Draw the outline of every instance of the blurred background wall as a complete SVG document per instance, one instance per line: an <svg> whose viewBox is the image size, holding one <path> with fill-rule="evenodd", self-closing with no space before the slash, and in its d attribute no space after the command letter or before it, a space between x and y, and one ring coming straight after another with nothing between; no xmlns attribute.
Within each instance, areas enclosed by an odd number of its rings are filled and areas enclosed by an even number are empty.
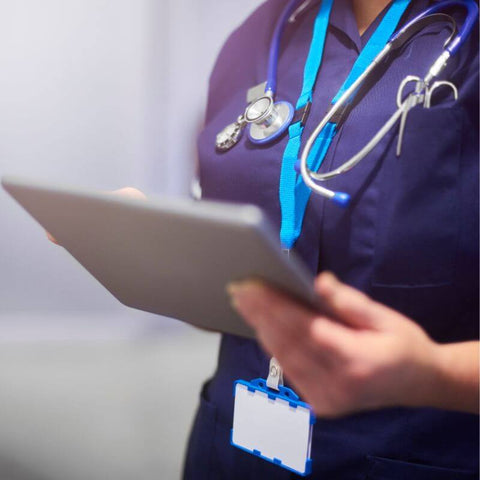
<svg viewBox="0 0 480 480"><path fill-rule="evenodd" d="M150 478L179 478L184 446L201 382L213 371L219 337L121 306L61 249L47 242L42 231L4 192L0 191L0 452L0 479ZM187 195L193 175L195 135L202 123L208 77L215 58L227 34L260 4L258 0L45 0L0 1L0 175L13 174L92 188L115 189L131 184L150 194Z"/></svg>

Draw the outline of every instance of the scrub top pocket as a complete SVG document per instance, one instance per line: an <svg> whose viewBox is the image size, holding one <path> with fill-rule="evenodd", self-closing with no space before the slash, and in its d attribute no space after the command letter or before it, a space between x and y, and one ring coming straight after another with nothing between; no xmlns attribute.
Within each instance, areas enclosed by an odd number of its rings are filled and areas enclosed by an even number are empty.
<svg viewBox="0 0 480 480"><path fill-rule="evenodd" d="M370 468L365 480L458 480L473 480L479 477L477 473L459 470L411 463L401 461L372 456L368 458Z"/></svg>
<svg viewBox="0 0 480 480"><path fill-rule="evenodd" d="M462 116L460 107L447 107L444 101L441 106L426 109L419 107L412 109L408 115L401 156L397 157L395 153L397 138L393 142L381 172L380 199L378 210L373 279L373 286L427 287L451 284L453 279L459 227L459 175L462 135Z"/></svg>

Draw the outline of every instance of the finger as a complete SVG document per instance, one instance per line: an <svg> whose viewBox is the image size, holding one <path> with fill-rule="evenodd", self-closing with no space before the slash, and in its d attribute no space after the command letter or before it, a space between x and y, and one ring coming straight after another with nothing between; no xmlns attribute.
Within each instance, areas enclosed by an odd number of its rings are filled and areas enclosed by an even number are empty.
<svg viewBox="0 0 480 480"><path fill-rule="evenodd" d="M48 240L57 245L60 245L56 239L47 231L46 232L46 233Z"/></svg>
<svg viewBox="0 0 480 480"><path fill-rule="evenodd" d="M323 378L327 376L326 372L332 371L333 361L325 352L319 351L312 348L311 339L306 337L302 339L298 338L292 338L288 331L270 323L263 323L257 329L257 338L262 346L270 355L275 357L281 366L286 376L294 385L304 388L308 391L307 387L317 383Z"/></svg>
<svg viewBox="0 0 480 480"><path fill-rule="evenodd" d="M326 272L318 276L315 282L315 289L323 301L326 309L335 318L355 328L372 329L379 329L383 324L382 320L385 313L385 308L358 290L339 282L333 274Z"/></svg>
<svg viewBox="0 0 480 480"><path fill-rule="evenodd" d="M312 312L277 291L257 282L243 282L239 284L231 285L228 289L233 299L235 308L256 331L260 341L267 351L280 359L292 359L296 365L297 360L306 356L310 358L316 357L318 361L331 363L332 359L327 359L325 353L319 350L317 344L312 341L310 328L315 317Z"/></svg>
<svg viewBox="0 0 480 480"><path fill-rule="evenodd" d="M244 314L251 320L253 326L258 328L267 324L273 328L269 335L288 335L291 347L295 341L303 350L308 349L316 356L322 355L325 360L328 355L330 362L336 364L342 362L347 352L353 350L358 339L354 331L350 328L324 316L318 315L276 290L260 282L246 283L244 285L242 304Z"/></svg>
<svg viewBox="0 0 480 480"><path fill-rule="evenodd" d="M355 347L354 330L328 319L319 317L273 289L261 284L243 283L243 287L235 285L229 288L241 313L246 316L256 331L259 342L270 355L275 356L282 367L285 374L298 391L314 402L316 413L329 416L338 413L338 404L335 383L337 379L338 366L344 364L347 356ZM302 328L295 328L298 324Z"/></svg>
<svg viewBox="0 0 480 480"><path fill-rule="evenodd" d="M334 355L337 361L342 361L350 353L355 351L358 341L358 333L354 330L337 322L324 317L319 317L313 320L310 330L312 340L318 349L329 352Z"/></svg>
<svg viewBox="0 0 480 480"><path fill-rule="evenodd" d="M270 322L276 326L281 326L289 331L296 336L300 335L307 334L313 315L311 311L280 292L258 281L248 281L230 284L227 289L232 298L235 308L244 316L248 323L255 327L261 319L261 323Z"/></svg>
<svg viewBox="0 0 480 480"><path fill-rule="evenodd" d="M301 343L291 342L289 337L282 334L282 329L275 328L270 323L258 330L258 338L264 349L277 359L282 368L286 378L300 395L313 406L316 414L327 417L336 416L346 408L338 401L342 399L337 393L338 372L341 372L336 364L345 362L337 355L333 358L325 348L319 348L318 343L315 351L309 348L302 348ZM340 342L336 342L336 349ZM351 331L344 327L347 332Z"/></svg>
<svg viewBox="0 0 480 480"><path fill-rule="evenodd" d="M250 326L256 330L258 335L262 334L262 338L266 338L266 335L272 335L282 347L287 342L290 349L297 346L303 350L310 350L309 355L324 355L324 352L318 351L318 346L311 339L311 326L316 314L307 308L278 291L258 281L248 281L231 285L228 289L232 296L234 306ZM289 340L284 343L284 339Z"/></svg>

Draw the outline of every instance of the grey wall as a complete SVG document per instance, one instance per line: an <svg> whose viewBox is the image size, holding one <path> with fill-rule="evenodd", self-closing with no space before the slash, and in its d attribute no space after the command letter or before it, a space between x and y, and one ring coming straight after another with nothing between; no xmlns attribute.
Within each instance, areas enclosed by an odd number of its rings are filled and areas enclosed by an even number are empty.
<svg viewBox="0 0 480 480"><path fill-rule="evenodd" d="M0 479L5 480L175 480L180 478L184 452L202 378L212 371L217 338L209 334L191 330L180 335L168 335L149 342L127 342L87 343L83 342L0 344Z"/></svg>

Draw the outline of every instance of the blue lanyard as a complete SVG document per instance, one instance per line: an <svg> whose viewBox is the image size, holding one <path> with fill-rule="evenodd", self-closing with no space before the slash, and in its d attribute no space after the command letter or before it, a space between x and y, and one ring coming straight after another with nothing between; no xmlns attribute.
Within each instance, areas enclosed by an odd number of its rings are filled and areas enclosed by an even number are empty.
<svg viewBox="0 0 480 480"><path fill-rule="evenodd" d="M280 236L283 248L290 249L294 246L301 233L304 215L311 192L297 172L295 166L299 156L304 125L304 121L300 120L289 126L289 139L283 155L280 181L279 194L282 218ZM332 101L334 105L342 94L357 79L386 44L396 28L411 0L394 0L388 11L355 62L346 80ZM313 36L304 70L304 77L302 91L296 105L296 112L308 112L311 103L314 86L321 66L330 15L333 5L333 0L323 0L318 14L315 20ZM317 171L320 167L337 132L337 123L329 122L315 142L308 159L308 165L311 170Z"/></svg>

